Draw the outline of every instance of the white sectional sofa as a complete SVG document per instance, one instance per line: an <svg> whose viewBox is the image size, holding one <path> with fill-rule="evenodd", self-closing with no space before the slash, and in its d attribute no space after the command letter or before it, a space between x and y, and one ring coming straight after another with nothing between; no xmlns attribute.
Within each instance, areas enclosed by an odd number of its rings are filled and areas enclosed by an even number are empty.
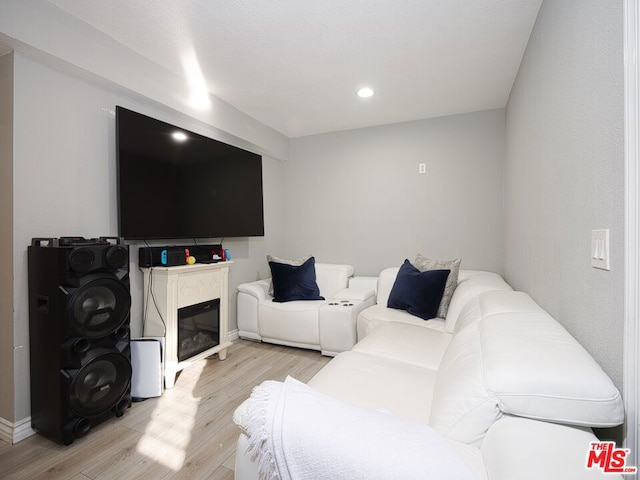
<svg viewBox="0 0 640 480"><path fill-rule="evenodd" d="M358 320L359 341L351 351L340 353L312 378L303 398L335 403L336 413L354 407L378 415L386 412L380 433L371 422L345 422L335 428L335 435L311 435L308 448L301 434L315 426L307 426L305 418L287 421L288 412L293 410L293 399L278 398L283 417L278 425L303 431L295 433L296 456L256 457L256 451L284 444L288 436L276 435L268 428L249 428L266 412L256 407L254 396L238 408L233 417L241 429L236 458L236 479L259 479L259 467L280 471L280 478L296 478L289 473L308 469L309 478L347 478L350 465L362 465L361 452L368 447L355 442L351 449L330 448L338 438L374 438L387 454L375 456L369 460L381 474L375 478L450 478L438 476L395 474L415 460L417 469L439 460L431 457L429 448L408 459L403 455L413 447L388 433L390 420L405 429L411 442L427 441L426 433L436 431L457 454L457 459L471 474L470 478L497 480L623 478L619 475L604 474L601 468L586 468L591 442L598 441L590 428L619 426L624 420L623 402L617 388L592 357L564 328L525 293L513 291L499 276L488 272L462 271L446 318L424 321L403 312L389 310L384 303L394 279L393 270L386 270L378 279L377 304L361 311ZM330 424L334 414L319 420ZM307 461L303 453L311 451Z"/></svg>
<svg viewBox="0 0 640 480"><path fill-rule="evenodd" d="M317 350L320 350L323 355L332 356L349 349L356 343L356 318L361 311L375 303L374 289L375 283L371 286L349 288L349 283L353 276L354 270L351 265L315 263L316 280L321 294L326 300L299 300L282 303L274 302L274 297L269 293L271 278L238 285L237 316L239 336L244 339Z"/></svg>

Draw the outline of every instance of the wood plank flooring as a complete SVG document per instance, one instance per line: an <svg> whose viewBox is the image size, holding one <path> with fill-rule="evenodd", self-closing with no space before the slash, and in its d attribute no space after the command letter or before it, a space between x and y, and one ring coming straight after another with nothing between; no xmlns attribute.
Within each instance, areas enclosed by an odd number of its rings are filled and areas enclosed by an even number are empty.
<svg viewBox="0 0 640 480"><path fill-rule="evenodd" d="M219 361L218 356L202 360L180 374L173 389L165 391L164 396L136 403L120 418L113 418L93 429L86 437L78 439L68 447L61 446L39 435L35 435L15 445L8 445L0 440L0 479L90 480L167 479L189 479L228 480L234 478L235 446L239 431L231 419L234 409L250 395L252 388L267 379L283 380L288 374L305 383L330 360L317 352L239 340L229 349L226 361Z"/></svg>

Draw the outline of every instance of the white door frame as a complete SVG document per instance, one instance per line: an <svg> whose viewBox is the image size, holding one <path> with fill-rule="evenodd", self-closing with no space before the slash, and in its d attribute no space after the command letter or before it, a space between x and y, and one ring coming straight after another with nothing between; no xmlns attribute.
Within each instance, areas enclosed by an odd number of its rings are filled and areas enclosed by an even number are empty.
<svg viewBox="0 0 640 480"><path fill-rule="evenodd" d="M630 449L629 465L639 465L638 442L640 438L640 398L639 394L640 384L640 327L639 322L640 276L640 177L639 140L640 98L639 94L640 78L640 66L638 62L638 54L640 50L640 13L637 0L624 0L624 51L625 157L625 310L623 392L626 414L626 426L624 434L624 447Z"/></svg>

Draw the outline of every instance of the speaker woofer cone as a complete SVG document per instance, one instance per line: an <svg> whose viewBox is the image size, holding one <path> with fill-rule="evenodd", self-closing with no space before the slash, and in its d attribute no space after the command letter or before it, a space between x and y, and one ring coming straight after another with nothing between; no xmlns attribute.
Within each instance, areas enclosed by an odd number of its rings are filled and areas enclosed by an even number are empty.
<svg viewBox="0 0 640 480"><path fill-rule="evenodd" d="M115 278L101 276L83 284L74 292L68 303L69 326L79 335L90 338L95 338L107 336L122 326L128 318L131 300L128 288Z"/></svg>
<svg viewBox="0 0 640 480"><path fill-rule="evenodd" d="M84 365L73 377L69 391L69 407L76 415L84 417L93 417L105 413L118 406L124 396L128 394L132 372L130 361L123 355L118 352L110 352L106 353L99 353Z"/></svg>

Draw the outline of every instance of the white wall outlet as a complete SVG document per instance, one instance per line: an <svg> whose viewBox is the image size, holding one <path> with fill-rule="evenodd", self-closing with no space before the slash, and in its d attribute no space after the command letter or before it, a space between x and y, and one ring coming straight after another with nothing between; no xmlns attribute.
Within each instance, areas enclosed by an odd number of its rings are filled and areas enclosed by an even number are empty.
<svg viewBox="0 0 640 480"><path fill-rule="evenodd" d="M591 256L592 254L591 263L592 267L605 270L610 270L609 241L609 229L600 229L598 230L592 230L591 243Z"/></svg>
<svg viewBox="0 0 640 480"><path fill-rule="evenodd" d="M419 174L425 174L426 172L426 163L419 163Z"/></svg>

